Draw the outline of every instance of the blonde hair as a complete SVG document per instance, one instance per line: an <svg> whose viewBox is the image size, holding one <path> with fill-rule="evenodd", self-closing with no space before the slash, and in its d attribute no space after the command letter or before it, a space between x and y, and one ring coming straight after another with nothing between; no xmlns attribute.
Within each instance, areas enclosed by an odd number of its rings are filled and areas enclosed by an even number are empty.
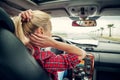
<svg viewBox="0 0 120 80"><path fill-rule="evenodd" d="M25 36L27 35L31 35L30 34L34 33L35 30L40 27L44 27L43 28L46 32L48 28L47 27L47 26L50 21L50 16L46 13L42 11L36 10L32 11L32 13L33 15L31 20L27 22L26 21L22 22L21 19L21 17L19 16L13 17L13 21L15 25L15 33L18 38L19 38L25 45L27 41L28 43L29 39Z"/></svg>
<svg viewBox="0 0 120 80"><path fill-rule="evenodd" d="M15 33L18 38L26 45L29 43L29 38L26 36L28 36L33 33L34 33L37 28L42 27L46 32L48 28L48 25L52 26L51 25L50 23L49 25L50 21L50 16L46 13L42 11L37 10L33 10L35 11L32 11L32 15L33 13L32 18L31 20L27 22L28 21L24 22L26 21L22 22L21 20L21 16L19 16L13 17L13 21L15 25Z"/></svg>

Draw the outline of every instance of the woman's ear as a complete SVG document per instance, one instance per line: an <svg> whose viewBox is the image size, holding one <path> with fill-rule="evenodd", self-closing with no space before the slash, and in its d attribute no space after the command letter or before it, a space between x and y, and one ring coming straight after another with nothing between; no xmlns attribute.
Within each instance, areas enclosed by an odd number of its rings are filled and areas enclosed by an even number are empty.
<svg viewBox="0 0 120 80"><path fill-rule="evenodd" d="M44 29L41 27L39 27L36 31L35 29L35 33L40 34L44 34Z"/></svg>

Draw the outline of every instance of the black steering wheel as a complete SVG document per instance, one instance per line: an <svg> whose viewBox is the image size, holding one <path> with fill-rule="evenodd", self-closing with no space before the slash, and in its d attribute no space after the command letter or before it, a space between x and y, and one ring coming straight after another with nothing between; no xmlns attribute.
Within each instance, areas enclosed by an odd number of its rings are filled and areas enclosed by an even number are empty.
<svg viewBox="0 0 120 80"><path fill-rule="evenodd" d="M51 51L57 54L57 55L60 54L65 54L65 51L60 50L55 48L51 48ZM66 42L63 38L59 36L53 35L52 38L58 41L66 43Z"/></svg>

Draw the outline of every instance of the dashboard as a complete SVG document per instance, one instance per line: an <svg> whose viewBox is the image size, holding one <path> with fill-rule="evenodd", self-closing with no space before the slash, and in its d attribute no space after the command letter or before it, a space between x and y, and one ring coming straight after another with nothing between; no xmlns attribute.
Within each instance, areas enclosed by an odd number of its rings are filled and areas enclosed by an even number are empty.
<svg viewBox="0 0 120 80"><path fill-rule="evenodd" d="M73 74L72 75L73 77L72 78L76 80L92 80L93 75L92 77L94 70L94 55L92 54L87 54L85 58L82 60L81 60L80 64L77 65L72 71Z"/></svg>
<svg viewBox="0 0 120 80"><path fill-rule="evenodd" d="M75 68L70 71L68 70L71 74L67 74L70 76L68 76L69 80L117 80L119 79L120 69L120 55L115 53L96 53L98 52L94 53L94 52L91 53L92 52L88 53L86 57L79 63L81 64L78 64ZM73 77L70 77L71 76Z"/></svg>

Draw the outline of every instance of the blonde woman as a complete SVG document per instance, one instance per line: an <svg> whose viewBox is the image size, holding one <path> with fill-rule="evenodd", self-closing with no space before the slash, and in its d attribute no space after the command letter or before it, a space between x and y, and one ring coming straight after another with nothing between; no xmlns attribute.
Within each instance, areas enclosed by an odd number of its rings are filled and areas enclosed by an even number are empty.
<svg viewBox="0 0 120 80"><path fill-rule="evenodd" d="M86 54L87 53L83 50L75 46L70 45L65 43L59 42L51 38L51 33L52 27L50 19L50 17L47 13L37 10L33 10L35 11L22 12L24 13L19 16L17 16L13 18L14 23L15 25L16 33L15 33L18 38L23 42L30 51L32 56L37 60L40 65L42 65L42 66L51 76L53 80L58 80L58 77L57 72L59 71L63 71L70 68L74 68L76 65L80 63L80 60L84 58ZM56 54L50 51L45 51L41 49L47 47L52 47L65 51L67 54L56 55ZM31 17L30 19L26 17ZM21 15L22 17L22 19L21 20ZM31 15L32 13L32 17Z"/></svg>

